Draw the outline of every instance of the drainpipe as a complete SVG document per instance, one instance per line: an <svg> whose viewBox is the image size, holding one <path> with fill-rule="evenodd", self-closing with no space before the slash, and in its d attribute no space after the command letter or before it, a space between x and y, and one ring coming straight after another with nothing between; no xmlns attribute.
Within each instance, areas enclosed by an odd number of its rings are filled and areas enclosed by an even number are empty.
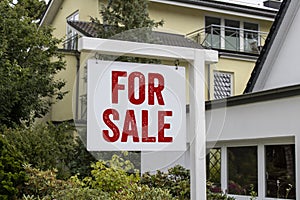
<svg viewBox="0 0 300 200"><path fill-rule="evenodd" d="M76 59L76 100L75 104L76 102L75 113L75 122L78 118L79 110L78 105L79 107L79 82L80 74L79 76L80 70L80 53L78 52L77 51L75 55Z"/></svg>

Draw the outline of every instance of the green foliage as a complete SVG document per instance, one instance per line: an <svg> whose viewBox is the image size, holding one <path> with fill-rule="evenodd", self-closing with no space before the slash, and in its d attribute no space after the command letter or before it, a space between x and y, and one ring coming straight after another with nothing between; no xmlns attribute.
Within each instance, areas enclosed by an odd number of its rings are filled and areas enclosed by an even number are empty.
<svg viewBox="0 0 300 200"><path fill-rule="evenodd" d="M253 184L251 184L250 187L250 196L251 194L250 200L256 200L257 198L256 197L258 196L257 192L256 192Z"/></svg>
<svg viewBox="0 0 300 200"><path fill-rule="evenodd" d="M68 162L71 158L75 145L74 138L72 130L73 128L66 123L56 126L52 124L39 124L25 128L5 128L3 132L8 141L14 145L16 149L20 151L24 158L25 162L32 164L33 167L38 168L42 170L57 168L62 176L70 176L63 173L67 173Z"/></svg>
<svg viewBox="0 0 300 200"><path fill-rule="evenodd" d="M22 193L31 196L39 197L43 197L49 195L50 195L54 192L56 192L69 188L76 186L76 182L59 180L56 177L57 170L48 170L42 171L38 169L34 168L33 168L29 165L25 165L24 168L28 177L28 179L25 185L22 189Z"/></svg>
<svg viewBox="0 0 300 200"><path fill-rule="evenodd" d="M227 196L226 194L220 193L213 193L209 191L208 190L207 196L207 200L235 200L235 198Z"/></svg>
<svg viewBox="0 0 300 200"><path fill-rule="evenodd" d="M109 193L107 193L97 189L83 188L68 188L70 189L61 190L54 194L46 196L44 199L45 200L51 200L55 199L64 200L106 200L114 200Z"/></svg>
<svg viewBox="0 0 300 200"><path fill-rule="evenodd" d="M0 199L12 199L16 197L18 193L19 189L19 187L23 184L26 179L25 178L25 173L22 167L22 158L20 154L13 146L9 144L3 136L4 135L0 135Z"/></svg>
<svg viewBox="0 0 300 200"><path fill-rule="evenodd" d="M123 32L131 30L140 29L144 30L146 29L151 31L154 28L163 25L163 21L156 22L149 17L148 8L148 0L129 0L125 1L121 0L108 0L107 5L102 5L102 9L100 10L100 14L102 18L102 23L98 19L92 18L92 21L96 23L98 32L98 37L105 38L110 38ZM141 33L133 36L134 37L143 35L143 32L139 32ZM131 36L128 33L127 36ZM136 37L135 41L138 41Z"/></svg>
<svg viewBox="0 0 300 200"><path fill-rule="evenodd" d="M169 190L173 197L175 197L181 199L190 199L190 179L189 170L186 169L181 166L178 165L174 167L169 169L167 173L162 172L157 170L157 174L151 175L148 173L143 174L142 178L141 179L141 183L150 186L148 187L160 188Z"/></svg>
<svg viewBox="0 0 300 200"><path fill-rule="evenodd" d="M57 179L55 170L49 170L43 171L33 168L29 165L25 165L26 172L29 178L22 190L23 195L23 200L50 200L54 199L65 200L83 200L87 199L96 200L149 200L147 199L156 200L173 200L174 198L170 195L169 191L158 188L151 188L146 185L139 185L139 176L131 162L119 157L119 156L114 155L111 160L105 162L103 161L99 161L92 165L91 177L86 177L83 181L74 176L67 180L59 180Z"/></svg>
<svg viewBox="0 0 300 200"><path fill-rule="evenodd" d="M78 137L76 137L75 142L75 146L72 152L73 152L69 161L68 164L70 170L70 174L75 175L75 173L78 177L83 178L90 175L91 169L92 171L91 164L91 163L96 162L96 160L94 156L89 152L87 150L84 144L80 138Z"/></svg>
<svg viewBox="0 0 300 200"><path fill-rule="evenodd" d="M50 106L53 102L53 99L62 99L65 93L61 88L66 84L61 80L55 80L54 75L64 68L64 63L62 60L62 55L57 51L60 40L56 39L52 37L52 29L48 27L41 27L36 23L38 18L41 13L40 9L45 7L44 3L34 0L20 0L14 5L13 0L1 0L0 3L0 61L0 99L1 103L0 108L0 124L10 127L24 123L30 123L36 118L44 116L48 111Z"/></svg>
<svg viewBox="0 0 300 200"><path fill-rule="evenodd" d="M189 170L186 169L181 166L178 165L172 168L171 168L165 173L158 170L157 173L152 175L148 173L143 174L142 178L141 179L141 183L154 188L161 188L167 190L169 190L171 195L176 198L182 200L186 200L190 199L190 174ZM208 181L207 186L207 199L210 200L234 200L234 198L230 197L229 198L226 194L220 193L214 193L209 190L210 184Z"/></svg>
<svg viewBox="0 0 300 200"><path fill-rule="evenodd" d="M138 183L139 179L139 174L134 168L133 164L129 161L114 155L110 161L99 161L93 164L92 165L91 177L87 177L83 180L87 185L93 189L100 189L105 192L113 193L117 191L120 191L126 187L130 186L131 184Z"/></svg>
<svg viewBox="0 0 300 200"><path fill-rule="evenodd" d="M114 199L123 200L168 200L175 200L169 192L168 190L164 190L160 188L150 188L146 185L141 185L141 186L137 184L134 184L132 185L126 189L116 193L115 192Z"/></svg>

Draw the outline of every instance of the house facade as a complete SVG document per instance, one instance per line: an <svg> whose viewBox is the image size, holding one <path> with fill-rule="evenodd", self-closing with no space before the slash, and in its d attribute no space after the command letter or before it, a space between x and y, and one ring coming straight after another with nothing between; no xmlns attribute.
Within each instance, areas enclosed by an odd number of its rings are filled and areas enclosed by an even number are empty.
<svg viewBox="0 0 300 200"><path fill-rule="evenodd" d="M163 19L165 23L163 27L159 28L154 31L165 33L172 35L179 35L183 37L196 42L204 48L214 49L219 51L219 63L212 65L207 65L204 80L207 86L206 95L206 100L221 98L241 94L244 90L258 56L266 38L277 11L276 9L260 6L244 5L215 1L182 1L154 0L149 2L149 13L151 18L157 21ZM66 0L51 0L41 22L41 26L46 25L50 25L54 27L54 36L58 38L65 38L65 43L61 45L61 50L64 52L67 65L66 70L62 72L58 78L64 78L67 83L66 90L70 91L63 101L59 102L53 106L50 114L49 119L53 121L61 121L75 119L80 119L84 114L85 109L79 102L75 103L71 100L75 98L79 101L85 101L83 97L85 92L83 80L86 55L77 52L77 36L91 36L89 27L77 27L69 23L74 21L89 22L91 17L96 17L100 19L99 10L106 1L96 0L83 1L77 0L72 1ZM173 65L175 61L165 63ZM186 63L178 63L182 65L186 65ZM81 72L79 77L77 71Z"/></svg>

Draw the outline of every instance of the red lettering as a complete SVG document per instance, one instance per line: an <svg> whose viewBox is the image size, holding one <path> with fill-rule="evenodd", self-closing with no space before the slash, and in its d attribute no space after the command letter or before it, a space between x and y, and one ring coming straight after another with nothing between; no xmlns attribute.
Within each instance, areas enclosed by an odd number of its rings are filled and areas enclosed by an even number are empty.
<svg viewBox="0 0 300 200"><path fill-rule="evenodd" d="M127 110L124 122L123 130L122 135L121 142L127 142L128 136L133 136L133 142L139 142L138 132L136 124L135 113L134 115L134 110Z"/></svg>
<svg viewBox="0 0 300 200"><path fill-rule="evenodd" d="M156 93L157 100L159 105L165 105L163 98L162 93L161 93L164 88L164 78L161 74L155 73L149 73L148 76L148 86L149 84L148 93L148 101L149 105L154 105L154 93ZM158 82L157 86L154 85L155 81L156 79Z"/></svg>
<svg viewBox="0 0 300 200"><path fill-rule="evenodd" d="M114 109L108 109L103 112L103 120L106 125L112 130L113 134L111 137L108 130L103 130L103 137L106 141L111 142L115 142L119 139L120 133L118 127L110 120L109 116L111 115L113 116L113 120L119 120L119 113Z"/></svg>
<svg viewBox="0 0 300 200"><path fill-rule="evenodd" d="M149 137L148 134L148 111L146 110L142 110L142 142L156 142L156 138L154 137Z"/></svg>
<svg viewBox="0 0 300 200"><path fill-rule="evenodd" d="M145 77L142 73L138 72L134 72L130 74L128 80L129 78L128 83L129 86L128 91L128 97L129 101L133 104L138 105L142 104L145 100ZM134 83L136 78L138 79L139 89L139 96L137 99L135 96L135 83Z"/></svg>
<svg viewBox="0 0 300 200"><path fill-rule="evenodd" d="M125 86L121 84L118 84L118 78L121 77L125 77L127 76L127 72L123 71L112 71L112 103L113 103L117 104L118 102L118 90L124 90L125 88Z"/></svg>
<svg viewBox="0 0 300 200"><path fill-rule="evenodd" d="M165 116L172 116L172 111L158 111L158 142L172 142L173 140L173 138L171 137L165 137L164 133L165 129L170 129L170 124L168 123L165 124L164 120Z"/></svg>

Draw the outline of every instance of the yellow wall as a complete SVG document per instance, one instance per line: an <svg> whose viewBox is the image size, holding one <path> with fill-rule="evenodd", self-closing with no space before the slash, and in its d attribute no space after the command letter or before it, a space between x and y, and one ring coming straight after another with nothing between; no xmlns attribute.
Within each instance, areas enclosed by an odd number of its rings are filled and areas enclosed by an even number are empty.
<svg viewBox="0 0 300 200"><path fill-rule="evenodd" d="M58 38L64 38L66 34L66 25L67 25L66 21L67 17L76 12L77 10L79 13L79 20L82 21L89 21L91 16L96 17L94 16L99 16L98 7L98 0L87 0L89 1L83 0L64 0L56 16L51 25L51 26L55 28L53 35Z"/></svg>
<svg viewBox="0 0 300 200"><path fill-rule="evenodd" d="M51 109L50 116L51 120L54 121L59 121L72 120L73 118L73 113L72 104L76 102L74 101L73 100L73 95L75 95L75 90L74 86L76 85L76 70L77 64L76 57L72 54L66 54L64 59L66 63L66 69L60 72L56 77L58 79L63 79L66 83L65 88L64 86L63 91L68 91L68 93L64 96L63 100L60 100L53 105Z"/></svg>
<svg viewBox="0 0 300 200"><path fill-rule="evenodd" d="M260 24L260 31L268 32L272 22L247 18L240 18L240 17L199 10L191 8L186 8L158 3L150 1L149 8L150 17L156 21L163 19L165 23L163 27L158 29L158 30L185 35L186 34L204 27L204 16L213 16L228 19L233 19L241 21L256 23ZM79 20L84 21L90 21L90 16L99 18L99 7L107 1L104 0L64 0L62 5L51 25L55 28L54 32L54 36L58 38L66 37L66 18L76 11L79 11ZM69 120L73 118L72 104L76 102L72 97L75 96L76 64L76 57L67 53L66 58L66 69L59 74L58 78L63 78L67 83L65 89L69 91L69 94L61 101L53 105L50 116L51 120L56 121ZM250 76L255 63L254 61L239 60L227 58L220 58L218 64L210 66L210 72L206 69L205 78L206 83L208 80L212 81L213 70L216 70L233 73L234 77L234 96L242 93ZM80 56L80 80L79 95L86 93L86 85L82 78L85 72L85 63L88 57L93 57L95 54L87 53L82 53ZM173 62L165 62L163 63L172 65L175 63ZM187 86L187 103L188 101L188 84ZM208 92L206 89L206 99L208 99ZM80 105L79 107L78 113L81 114ZM208 79L208 74L210 74L210 79ZM188 73L186 70L187 77L188 79ZM183 66L187 66L184 62ZM211 87L212 84L206 88Z"/></svg>
<svg viewBox="0 0 300 200"><path fill-rule="evenodd" d="M155 21L164 20L164 24L163 29L168 32L172 32L180 34L186 34L200 28L201 27L203 27L203 20L200 20L203 18L203 14L201 12L197 11L194 9L186 8L175 6L152 2L149 6L149 10L150 18L154 19Z"/></svg>

